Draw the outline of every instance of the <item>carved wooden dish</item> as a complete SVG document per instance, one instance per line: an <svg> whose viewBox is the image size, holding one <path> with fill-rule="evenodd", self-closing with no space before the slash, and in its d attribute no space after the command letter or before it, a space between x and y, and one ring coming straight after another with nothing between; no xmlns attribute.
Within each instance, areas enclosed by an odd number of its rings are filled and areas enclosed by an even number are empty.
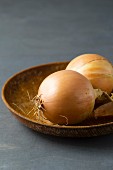
<svg viewBox="0 0 113 170"><path fill-rule="evenodd" d="M62 126L53 124L42 117L38 117L38 115L34 108L34 104L32 100L37 94L39 85L45 77L54 72L60 70L65 69L66 65L67 66L68 62L59 62L57 63L51 63L43 65L32 67L22 71L16 74L8 80L7 81L4 85L2 89L2 98L4 102L7 107L13 114L18 120L28 127L42 133L47 134L58 136L67 137L87 137L104 135L108 134L113 133L113 117L102 118L94 119L94 118L85 121L80 124L75 125L71 126Z"/></svg>

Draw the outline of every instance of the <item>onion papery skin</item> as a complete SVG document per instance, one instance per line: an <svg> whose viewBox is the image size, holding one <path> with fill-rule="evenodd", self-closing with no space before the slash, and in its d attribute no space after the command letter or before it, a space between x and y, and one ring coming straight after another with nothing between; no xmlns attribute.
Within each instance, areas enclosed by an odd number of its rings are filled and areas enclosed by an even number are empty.
<svg viewBox="0 0 113 170"><path fill-rule="evenodd" d="M113 68L111 63L104 57L97 54L84 54L77 57L76 56L73 60L72 59L68 65L67 64L66 70L71 70L76 71L80 73L86 77L88 79L89 79L93 86L93 88L100 89L103 91L107 92L109 95L112 92L113 88Z"/></svg>
<svg viewBox="0 0 113 170"><path fill-rule="evenodd" d="M94 107L95 101L95 95L94 90L89 80L84 77L84 76L77 72L69 70L63 70L53 73L44 79L39 88L38 92L38 96L41 96L41 100L43 104L44 110L43 108L43 113L46 118L55 124L68 125L79 123L84 120L91 115L92 112Z"/></svg>

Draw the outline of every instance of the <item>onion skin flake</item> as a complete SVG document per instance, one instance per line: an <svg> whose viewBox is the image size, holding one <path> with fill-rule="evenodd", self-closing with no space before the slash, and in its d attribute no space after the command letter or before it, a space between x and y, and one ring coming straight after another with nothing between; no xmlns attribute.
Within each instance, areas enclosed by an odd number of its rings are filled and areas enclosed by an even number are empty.
<svg viewBox="0 0 113 170"><path fill-rule="evenodd" d="M113 116L113 102L109 102L109 103L104 104L100 106L96 109L94 110L94 114L93 112L95 118L101 117L112 116Z"/></svg>

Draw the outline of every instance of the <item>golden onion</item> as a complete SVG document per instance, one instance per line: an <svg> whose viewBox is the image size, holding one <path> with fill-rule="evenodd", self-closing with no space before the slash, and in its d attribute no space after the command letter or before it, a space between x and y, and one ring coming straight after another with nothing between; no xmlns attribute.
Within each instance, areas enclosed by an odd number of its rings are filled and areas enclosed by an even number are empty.
<svg viewBox="0 0 113 170"><path fill-rule="evenodd" d="M63 70L53 73L44 79L39 88L37 98L37 105L39 110L47 119L56 124L68 125L78 123L84 120L89 116L90 116L93 110L95 102L95 95L94 90L89 80L79 73L75 71L67 70Z"/></svg>
<svg viewBox="0 0 113 170"><path fill-rule="evenodd" d="M93 85L93 88L97 89L101 89L103 91L107 92L109 95L112 92L113 88L113 68L111 63L104 57L97 54L84 54L77 57L70 61L71 62L67 65L66 70L73 70L78 72L85 76L86 78L90 80L92 85Z"/></svg>

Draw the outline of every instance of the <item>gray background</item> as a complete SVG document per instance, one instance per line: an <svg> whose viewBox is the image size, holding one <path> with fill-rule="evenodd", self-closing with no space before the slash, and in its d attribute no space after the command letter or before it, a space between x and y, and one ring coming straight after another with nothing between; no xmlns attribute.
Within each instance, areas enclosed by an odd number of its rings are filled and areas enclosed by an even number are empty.
<svg viewBox="0 0 113 170"><path fill-rule="evenodd" d="M1 89L6 80L15 73L32 66L51 62L71 60L74 57L83 53L97 53L104 56L113 62L113 0L107 0L66 0L0 0L0 87ZM43 170L75 170L73 169L82 170L113 170L113 134L100 137L79 139L73 138L60 138L37 133L27 128L17 121L10 113L4 105L0 98L0 170L36 170L34 169Z"/></svg>

